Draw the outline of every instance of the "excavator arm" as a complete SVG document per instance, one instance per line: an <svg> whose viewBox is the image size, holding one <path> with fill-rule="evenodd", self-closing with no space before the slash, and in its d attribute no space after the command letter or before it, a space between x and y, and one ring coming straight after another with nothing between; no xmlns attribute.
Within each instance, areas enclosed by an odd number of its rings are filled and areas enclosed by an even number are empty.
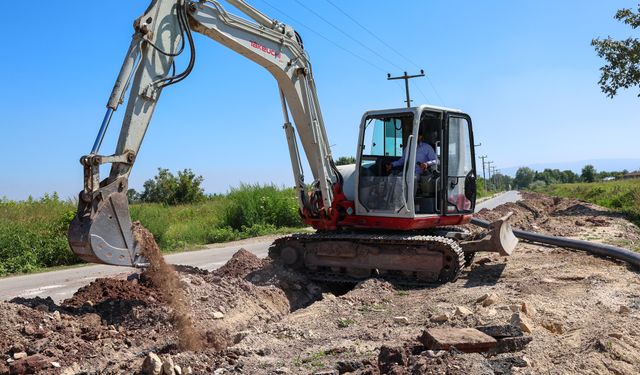
<svg viewBox="0 0 640 375"><path fill-rule="evenodd" d="M252 20L229 14L218 1L153 0L143 15L135 21L132 40L108 102L106 113L91 151L80 159L84 169L84 188L80 193L77 213L69 228L69 240L72 250L82 259L89 262L128 266L144 264L133 238L127 195L129 175L163 89L186 78L194 67L196 52L191 31L200 33L244 56L268 70L277 81L282 104L284 124L301 212L305 217L320 220L331 220L335 194L340 192L342 179L333 162L319 105L310 62L298 34L290 27L266 16L241 0L226 0ZM109 156L98 154L113 113L125 100L127 89L129 93L123 121L115 152ZM296 131L314 177L314 191L307 193L298 146ZM174 59L188 48L190 53L189 63L183 72L176 74ZM102 164L112 164L109 176L101 180L99 171ZM289 113L293 117L294 125L289 121Z"/></svg>

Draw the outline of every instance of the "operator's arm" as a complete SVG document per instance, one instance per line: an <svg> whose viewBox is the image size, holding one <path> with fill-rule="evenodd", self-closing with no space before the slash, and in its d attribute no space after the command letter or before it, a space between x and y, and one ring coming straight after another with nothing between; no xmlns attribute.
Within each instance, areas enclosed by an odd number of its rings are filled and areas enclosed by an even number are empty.
<svg viewBox="0 0 640 375"><path fill-rule="evenodd" d="M432 146L427 143L423 143L425 146L425 163L430 166L431 165L435 165L439 164L439 161L437 155Z"/></svg>
<svg viewBox="0 0 640 375"><path fill-rule="evenodd" d="M418 145L416 159L419 167L422 171L426 171L429 166L440 164L437 155L431 145L427 143L423 142Z"/></svg>
<svg viewBox="0 0 640 375"><path fill-rule="evenodd" d="M403 152L403 154L400 159L397 160L392 162L391 163L392 168L396 168L402 166L404 163L406 152Z"/></svg>

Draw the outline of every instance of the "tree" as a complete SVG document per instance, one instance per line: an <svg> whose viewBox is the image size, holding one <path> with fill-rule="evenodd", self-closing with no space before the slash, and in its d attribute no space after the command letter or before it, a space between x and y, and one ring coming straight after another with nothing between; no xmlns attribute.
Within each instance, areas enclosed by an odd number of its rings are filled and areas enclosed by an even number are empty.
<svg viewBox="0 0 640 375"><path fill-rule="evenodd" d="M562 181L562 172L558 169L551 169L547 168L540 172L536 172L535 176L534 181L544 181L545 185L549 185L557 183Z"/></svg>
<svg viewBox="0 0 640 375"><path fill-rule="evenodd" d="M520 167L517 171L515 177L513 181L517 188L526 188L533 182L536 172L530 168L526 167Z"/></svg>
<svg viewBox="0 0 640 375"><path fill-rule="evenodd" d="M195 203L204 199L204 192L200 185L203 181L203 176L196 176L192 170L186 169L177 172L178 176L174 176L168 169L158 168L158 174L152 179L146 181L143 186L144 190L140 195L139 199L144 202L160 203L170 205Z"/></svg>
<svg viewBox="0 0 640 375"><path fill-rule="evenodd" d="M342 165L355 164L356 162L356 158L352 156L342 156L337 159L335 163L337 165Z"/></svg>
<svg viewBox="0 0 640 375"><path fill-rule="evenodd" d="M608 96L612 98L616 95L618 90L622 88L627 89L636 85L640 87L640 39L631 37L624 40L615 40L608 36L606 39L593 39L591 44L594 46L598 56L606 60L606 64L600 68L601 76L599 83L602 91ZM634 30L640 26L640 5L639 3L637 13L630 9L621 9L616 12L615 19L629 25Z"/></svg>
<svg viewBox="0 0 640 375"><path fill-rule="evenodd" d="M135 189L131 188L127 190L127 196L129 204L135 203L139 201L140 199L140 195Z"/></svg>
<svg viewBox="0 0 640 375"><path fill-rule="evenodd" d="M585 165L582 170L581 177L581 181L586 182L593 182L595 181L596 171L595 167L592 165Z"/></svg>
<svg viewBox="0 0 640 375"><path fill-rule="evenodd" d="M579 176L577 174L570 170L564 170L562 173L561 182L564 183L574 183L578 181L579 180Z"/></svg>
<svg viewBox="0 0 640 375"><path fill-rule="evenodd" d="M538 190L543 188L547 186L547 184L545 181L541 180L536 180L529 185L529 188L532 190Z"/></svg>

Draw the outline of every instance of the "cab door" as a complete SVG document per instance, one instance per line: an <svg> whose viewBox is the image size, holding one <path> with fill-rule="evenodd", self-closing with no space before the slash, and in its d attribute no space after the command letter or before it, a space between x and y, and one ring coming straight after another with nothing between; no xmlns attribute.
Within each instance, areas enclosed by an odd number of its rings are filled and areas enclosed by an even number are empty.
<svg viewBox="0 0 640 375"><path fill-rule="evenodd" d="M358 177L356 183L356 198L355 206L357 215L396 217L413 217L413 183L415 156L414 112L408 110L394 113L373 111L366 113L362 123L357 159ZM392 170L387 170L387 165L394 163Z"/></svg>
<svg viewBox="0 0 640 375"><path fill-rule="evenodd" d="M448 112L445 117L444 157L443 172L447 174L442 180L442 207L445 215L469 214L474 212L476 199L476 172L472 125L470 117L465 114L452 112Z"/></svg>

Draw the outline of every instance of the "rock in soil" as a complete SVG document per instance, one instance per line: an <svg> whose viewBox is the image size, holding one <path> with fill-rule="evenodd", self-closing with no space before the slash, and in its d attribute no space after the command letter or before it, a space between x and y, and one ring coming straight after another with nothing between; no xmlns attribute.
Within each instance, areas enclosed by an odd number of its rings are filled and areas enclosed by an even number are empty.
<svg viewBox="0 0 640 375"><path fill-rule="evenodd" d="M153 351L162 359L172 358L174 374L179 367L183 374L267 374L271 373L310 374L320 371L362 374L490 374L497 373L640 374L640 280L638 272L619 262L572 251L522 242L509 259L489 254L464 271L455 283L408 290L374 278L353 286L320 284L307 280L306 276L241 250L218 272L176 265L177 293L168 295L149 271L96 280L59 305L50 298L17 298L0 304L0 322L4 323L0 337L0 373L103 374L140 373L147 354ZM640 230L625 219L600 207L571 199L558 199L525 192L524 201L481 212L479 216L489 220L514 210L515 228L530 230L534 227L544 233L635 246L640 242ZM491 354L463 353L453 348L448 351L428 349L416 339L428 328L491 328L499 343ZM181 344L181 335L172 299L182 300L184 310L191 315L191 326L202 342L202 348L187 351ZM518 315L517 327L527 318L533 326L520 337L508 327L513 313ZM483 308L479 296L499 295L495 303ZM471 307L473 314L455 314L457 307ZM14 361L13 355L24 351L28 356ZM432 321L439 316L447 316L447 320Z"/></svg>
<svg viewBox="0 0 640 375"><path fill-rule="evenodd" d="M495 347L497 342L494 338L474 328L432 328L424 331L419 340L427 349L436 350L449 350L453 348L463 352L486 352Z"/></svg>

